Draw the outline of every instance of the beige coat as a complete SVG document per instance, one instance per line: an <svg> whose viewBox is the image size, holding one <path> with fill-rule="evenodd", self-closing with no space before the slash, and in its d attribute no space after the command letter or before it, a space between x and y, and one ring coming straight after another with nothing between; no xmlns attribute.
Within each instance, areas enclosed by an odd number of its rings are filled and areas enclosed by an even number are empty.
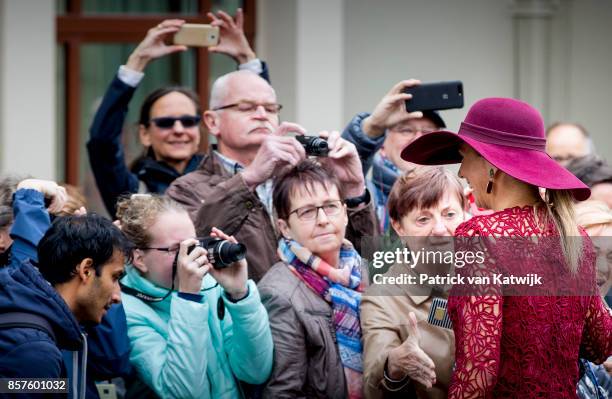
<svg viewBox="0 0 612 399"><path fill-rule="evenodd" d="M433 299L432 295L414 295L415 290L408 285L398 285L391 287L373 284L363 295L360 313L364 347L364 389L366 398L401 397L410 397L410 393L419 398L446 398L454 361L454 334L452 330L428 324L428 318ZM383 372L389 351L404 342L408 336L408 317L410 311L415 313L421 337L421 347L434 362L436 370L436 384L429 390L421 384L411 381L398 392L390 392L384 378ZM395 265L384 275L397 275L409 271L404 265Z"/></svg>

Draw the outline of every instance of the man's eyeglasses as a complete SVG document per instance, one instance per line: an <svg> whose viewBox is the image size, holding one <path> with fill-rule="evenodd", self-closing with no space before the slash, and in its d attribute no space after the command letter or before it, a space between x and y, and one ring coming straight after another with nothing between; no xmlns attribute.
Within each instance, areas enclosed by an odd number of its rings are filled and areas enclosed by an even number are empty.
<svg viewBox="0 0 612 399"><path fill-rule="evenodd" d="M243 101L215 108L212 110L215 111L232 108L236 108L240 112L247 113L251 113L256 111L259 106L263 107L267 113L274 114L278 114L282 108L282 104L272 103L259 103L247 101Z"/></svg>
<svg viewBox="0 0 612 399"><path fill-rule="evenodd" d="M327 216L336 216L341 213L343 201L337 200L327 202L320 206L306 206L298 208L290 212L289 216L295 212L299 220L306 221L311 221L316 219L318 215L320 209L322 209Z"/></svg>
<svg viewBox="0 0 612 399"><path fill-rule="evenodd" d="M420 132L423 134L429 134L439 129L433 128L420 128L404 127L397 129L391 128L390 131L397 133L409 135L417 134L415 133Z"/></svg>
<svg viewBox="0 0 612 399"><path fill-rule="evenodd" d="M176 121L180 121L183 127L188 128L194 127L198 125L201 120L201 116L191 115L185 115L178 117L163 117L155 118L151 119L151 122L161 129L167 129L171 128L175 125Z"/></svg>

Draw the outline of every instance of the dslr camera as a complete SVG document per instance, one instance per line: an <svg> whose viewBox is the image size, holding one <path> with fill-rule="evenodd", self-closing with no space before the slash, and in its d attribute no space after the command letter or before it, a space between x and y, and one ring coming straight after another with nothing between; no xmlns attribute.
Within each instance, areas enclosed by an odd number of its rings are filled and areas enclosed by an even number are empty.
<svg viewBox="0 0 612 399"><path fill-rule="evenodd" d="M328 144L326 140L317 136L296 135L295 137L297 141L301 143L304 148L306 155L310 156L321 157L325 157L329 154L329 149Z"/></svg>
<svg viewBox="0 0 612 399"><path fill-rule="evenodd" d="M223 269L240 260L245 258L246 254L246 246L239 243L233 243L229 241L217 238L209 237L204 238L199 238L198 246L203 247L207 252L209 261L215 269ZM193 245L188 248L188 253L192 252L196 245Z"/></svg>

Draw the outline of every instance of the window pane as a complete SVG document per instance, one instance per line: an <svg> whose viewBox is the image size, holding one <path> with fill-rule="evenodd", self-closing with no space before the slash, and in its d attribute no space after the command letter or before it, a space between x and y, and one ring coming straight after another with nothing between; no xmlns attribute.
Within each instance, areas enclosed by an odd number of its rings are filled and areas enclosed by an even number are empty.
<svg viewBox="0 0 612 399"><path fill-rule="evenodd" d="M231 15L235 15L236 10L240 7L242 7L243 1L241 0L213 0L212 5L212 10L215 12L221 10L225 11Z"/></svg>
<svg viewBox="0 0 612 399"><path fill-rule="evenodd" d="M198 0L82 0L82 5L83 13L88 14L152 14L169 13L196 14L198 9Z"/></svg>
<svg viewBox="0 0 612 399"><path fill-rule="evenodd" d="M67 5L67 0L56 0L56 11L57 15L62 15L66 13Z"/></svg>
<svg viewBox="0 0 612 399"><path fill-rule="evenodd" d="M91 170L85 146L89 136L89 128L107 87L115 75L119 66L125 62L135 45L115 44L86 44L81 46L81 70L80 74L81 90L81 107L79 169L80 184L88 201L89 208L98 212L104 212L104 207L98 193ZM139 141L137 127L140 106L147 95L154 90L160 87L170 85L183 85L195 89L195 50L189 50L180 54L168 56L154 61L147 66L146 74L131 100L122 139L125 148L126 160L129 164L144 152Z"/></svg>

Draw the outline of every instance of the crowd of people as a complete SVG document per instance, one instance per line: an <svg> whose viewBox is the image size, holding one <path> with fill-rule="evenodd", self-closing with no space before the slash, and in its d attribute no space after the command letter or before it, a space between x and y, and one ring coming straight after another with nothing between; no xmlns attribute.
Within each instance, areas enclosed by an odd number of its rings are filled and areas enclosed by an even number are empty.
<svg viewBox="0 0 612 399"><path fill-rule="evenodd" d="M439 111L405 112L406 89L422 83L412 79L396 83L370 113L357 113L343 132L323 131L317 134L327 145L325 156L312 156L296 137L307 133L301 125L281 120L279 104L266 63L258 59L244 36L242 10L234 18L222 11L209 17L220 30L220 44L209 50L234 58L239 69L218 78L212 86L206 111L190 88L170 86L153 91L141 104L138 134L145 152L128 166L121 141L129 103L150 62L188 48L166 43L185 21L167 19L151 29L114 76L92 121L87 147L91 168L111 220L87 211L84 199L74 187L28 177L6 176L0 183L0 379L63 378L67 385L54 393L57 397L201 398L610 398L612 389L612 168L598 155L587 131L579 124L556 123L546 131L540 112L525 102L508 98L483 98L470 108L457 133L449 131ZM476 247L486 255L483 263L457 267L451 262L395 262L380 270L370 267L363 255L374 238L391 238L399 248L414 250ZM538 274L552 277L536 292L515 293L499 282L469 288L448 284L407 284L406 280L456 275L480 279L494 273L502 276ZM215 140L206 153L198 153L203 126ZM0 397L31 397L28 391L3 391ZM461 162L458 176L442 165ZM374 274L384 277L386 284L375 284Z"/></svg>

